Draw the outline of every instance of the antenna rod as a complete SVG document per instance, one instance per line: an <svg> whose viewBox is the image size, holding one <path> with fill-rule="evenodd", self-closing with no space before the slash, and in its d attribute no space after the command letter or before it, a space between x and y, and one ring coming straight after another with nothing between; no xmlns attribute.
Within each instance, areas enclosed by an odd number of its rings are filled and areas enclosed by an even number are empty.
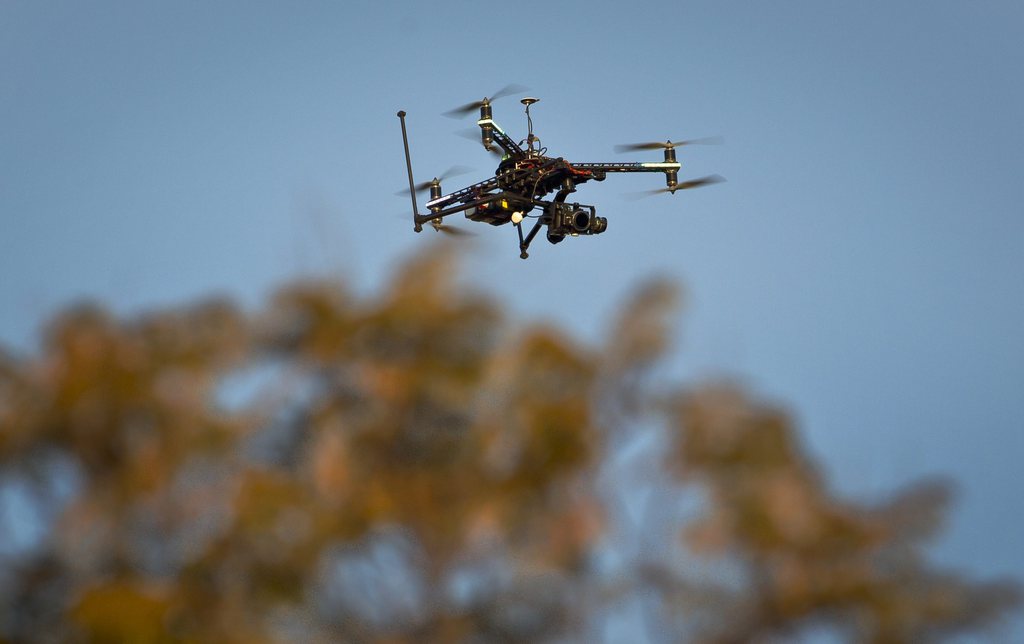
<svg viewBox="0 0 1024 644"><path fill-rule="evenodd" d="M533 127L532 118L530 114L530 106L534 103L539 102L540 99L533 97L524 97L520 102L524 104L528 122L528 135L527 139L528 149L531 153L534 151L534 142L540 140L533 136Z"/></svg>
<svg viewBox="0 0 1024 644"><path fill-rule="evenodd" d="M414 228L415 232L420 232L422 228L419 222L419 216L416 199L416 194L411 164L411 160L407 136L405 121L406 111L400 110L397 115L401 122L401 125L405 155L406 160L410 194L412 203L414 218Z"/></svg>

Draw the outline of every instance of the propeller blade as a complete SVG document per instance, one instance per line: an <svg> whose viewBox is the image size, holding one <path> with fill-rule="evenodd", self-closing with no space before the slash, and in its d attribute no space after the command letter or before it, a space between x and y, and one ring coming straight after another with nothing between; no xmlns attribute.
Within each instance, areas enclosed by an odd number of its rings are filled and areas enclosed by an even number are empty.
<svg viewBox="0 0 1024 644"><path fill-rule="evenodd" d="M524 86L516 84L509 84L495 92L490 98L491 103L492 102L497 99L510 95L528 91L528 88Z"/></svg>
<svg viewBox="0 0 1024 644"><path fill-rule="evenodd" d="M658 194L667 193L674 193L675 191L696 188L717 183L725 182L726 179L716 174L678 183L674 186L661 188L634 193L630 195L632 199L646 198Z"/></svg>
<svg viewBox="0 0 1024 644"><path fill-rule="evenodd" d="M724 143L722 137L718 136L678 141L674 142L670 140L665 142L650 142L630 144L621 144L614 147L615 151L619 153L644 150L667 149L689 145L697 144L706 145L716 145Z"/></svg>
<svg viewBox="0 0 1024 644"><path fill-rule="evenodd" d="M481 129L477 125L472 127L466 128L456 131L455 134L463 138L480 143L482 142L481 133Z"/></svg>
<svg viewBox="0 0 1024 644"><path fill-rule="evenodd" d="M465 166L460 166L456 165L449 168L435 179L439 181L444 181L449 178L466 174L474 170ZM433 180L417 183L414 187L416 192L421 192L427 190L433 184ZM410 193L408 188L393 193L398 196L408 197Z"/></svg>
<svg viewBox="0 0 1024 644"><path fill-rule="evenodd" d="M681 182L676 185L672 191L686 189L690 189L718 183L725 182L725 178L719 175L715 174L688 181Z"/></svg>
<svg viewBox="0 0 1024 644"><path fill-rule="evenodd" d="M480 131L478 127L474 127L461 130L455 132L457 135L477 143L482 143L480 135ZM505 151L500 146L493 142L491 148L485 148L486 151L494 155L499 159L503 159L505 155ZM406 195L409 193L406 190Z"/></svg>
<svg viewBox="0 0 1024 644"><path fill-rule="evenodd" d="M474 111L479 109L483 104L483 100L468 103L448 111L441 113L446 117L458 119L463 118ZM512 94L528 91L526 87L514 84L510 84L500 89L488 98L483 99L491 102L502 97Z"/></svg>
<svg viewBox="0 0 1024 644"><path fill-rule="evenodd" d="M449 178L466 174L473 171L473 168L457 165L449 168L437 178L438 180L443 182ZM429 187L429 182L427 182Z"/></svg>
<svg viewBox="0 0 1024 644"><path fill-rule="evenodd" d="M434 225L435 230L449 236L466 238L469 237L474 237L477 235L461 227L445 224L438 225Z"/></svg>
<svg viewBox="0 0 1024 644"><path fill-rule="evenodd" d="M478 109L483 105L482 101L474 101L442 113L442 115L448 117L448 118L459 119L463 118Z"/></svg>
<svg viewBox="0 0 1024 644"><path fill-rule="evenodd" d="M453 237L461 237L468 238L477 236L477 233L469 231L462 227L446 224L434 225L432 221L427 223L443 234ZM411 213L391 213L392 218L407 222L411 221Z"/></svg>

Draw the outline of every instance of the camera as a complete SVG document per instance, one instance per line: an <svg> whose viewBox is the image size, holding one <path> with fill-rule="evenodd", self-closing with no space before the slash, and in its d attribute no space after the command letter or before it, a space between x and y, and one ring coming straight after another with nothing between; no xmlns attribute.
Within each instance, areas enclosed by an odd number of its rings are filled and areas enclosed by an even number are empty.
<svg viewBox="0 0 1024 644"><path fill-rule="evenodd" d="M602 233L607 229L607 218L596 216L594 207L585 205L560 203L556 202L550 206L550 221L547 233L547 239L553 243L558 243L567 235L575 236L580 235L590 235Z"/></svg>

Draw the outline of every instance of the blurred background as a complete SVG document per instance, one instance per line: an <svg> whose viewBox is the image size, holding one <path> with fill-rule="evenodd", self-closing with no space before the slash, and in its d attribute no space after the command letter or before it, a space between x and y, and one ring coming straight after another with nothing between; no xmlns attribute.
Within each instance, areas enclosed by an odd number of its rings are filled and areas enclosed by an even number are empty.
<svg viewBox="0 0 1024 644"><path fill-rule="evenodd" d="M559 330L558 342L607 354L619 341L616 323L644 280L656 275L683 286L682 307L665 316L665 351L652 367L656 382L686 388L727 380L770 408L784 407L810 461L841 497L874 503L924 477L943 476L957 483L945 526L926 552L943 566L983 578L1023 575L1024 508L1016 478L1023 451L1024 220L1020 217L1024 92L1020 83L1024 11L1018 3L881 3L846 7L804 2L759 6L653 2L613 9L577 2L508 5L383 3L104 4L100 6L7 2L0 12L0 250L0 338L14 374L34 374L30 391L52 391L37 362L65 360L58 312L74 301L100 301L108 312L72 314L67 328L100 328L113 337L134 333L117 322L218 294L230 299L228 318L246 330L222 362L200 367L222 379L253 351L301 351L264 328L280 284L313 279L340 283L368 316L405 282L417 283L404 262L431 243L433 232L412 233L407 198L393 196L406 183L397 109L407 110L414 173L423 181L456 164L476 168L445 187L481 180L493 171L493 158L455 132L473 125L440 114L514 82L530 87L535 131L551 153L578 161L644 160L644 154L615 155L615 143L721 135L725 145L681 148L682 179L721 173L726 184L638 201L628 194L661 185L657 176L619 176L583 187L578 196L610 220L607 234L553 246L538 242L526 262L519 259L513 230L476 226L479 236L462 247L461 283L485 297L502 330L545 321ZM5 556L20 558L47 534L8 482L2 498ZM495 119L518 140L526 135L522 106L511 96L495 104ZM71 467L52 494L69 497L88 473ZM490 345L479 348L481 365L501 355ZM230 384L231 392L269 386L267 382Z"/></svg>

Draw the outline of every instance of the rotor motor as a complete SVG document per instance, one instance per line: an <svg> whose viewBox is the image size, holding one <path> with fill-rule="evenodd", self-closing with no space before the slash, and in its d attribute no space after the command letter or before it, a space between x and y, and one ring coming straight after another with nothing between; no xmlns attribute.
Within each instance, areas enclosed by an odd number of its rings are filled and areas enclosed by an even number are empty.
<svg viewBox="0 0 1024 644"><path fill-rule="evenodd" d="M666 185L671 188L678 184L678 170L666 171ZM674 147L668 147L664 149L664 159L666 163L676 163L677 161L676 153Z"/></svg>
<svg viewBox="0 0 1024 644"><path fill-rule="evenodd" d="M490 151L493 141L493 125L489 123L479 125L481 128L481 135L483 146ZM485 99L480 106L480 121L491 121L492 117L492 110L490 102Z"/></svg>

